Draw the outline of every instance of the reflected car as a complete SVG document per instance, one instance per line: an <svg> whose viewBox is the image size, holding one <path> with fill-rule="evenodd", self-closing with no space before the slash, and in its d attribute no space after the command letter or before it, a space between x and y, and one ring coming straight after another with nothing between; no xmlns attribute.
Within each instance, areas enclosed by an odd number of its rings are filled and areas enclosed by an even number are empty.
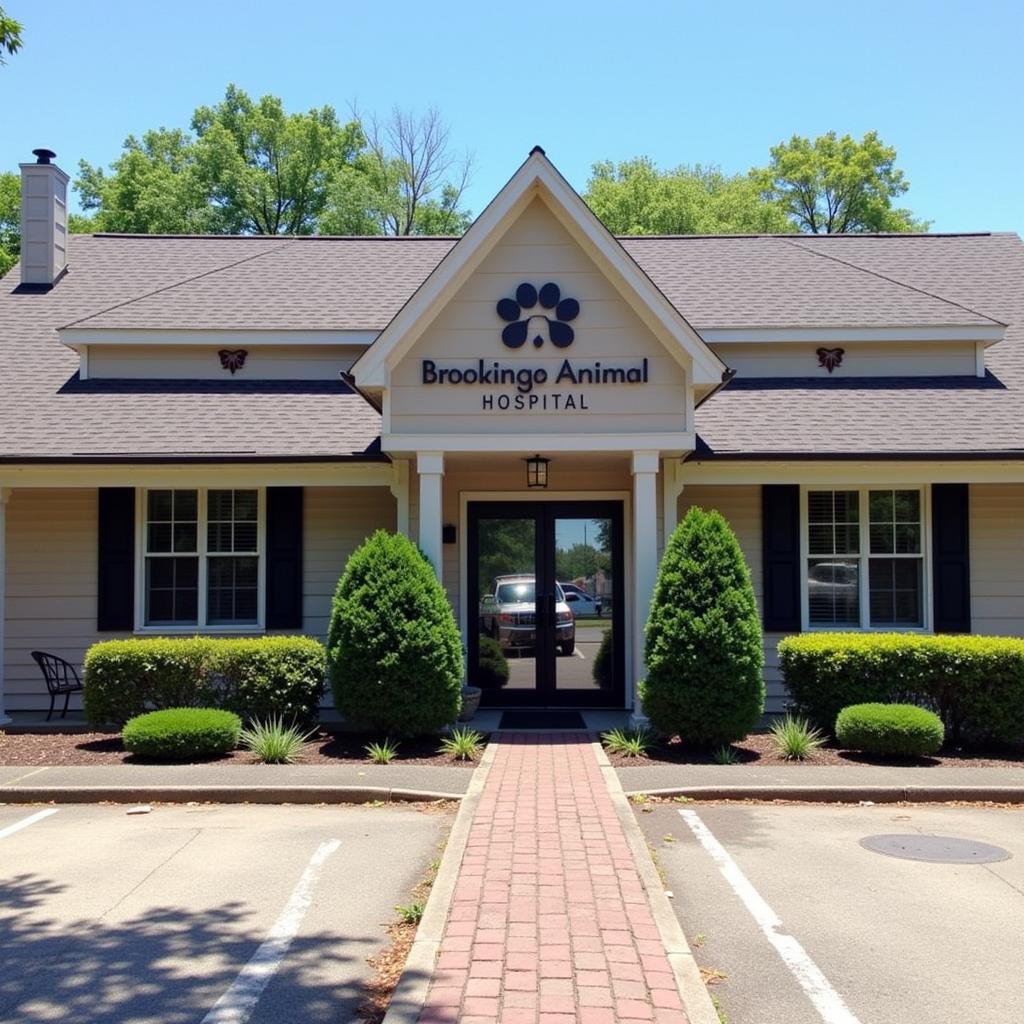
<svg viewBox="0 0 1024 1024"><path fill-rule="evenodd" d="M562 588L567 603L576 617L600 617L602 613L602 599L591 595L575 584L569 583L562 583L558 585Z"/></svg>
<svg viewBox="0 0 1024 1024"><path fill-rule="evenodd" d="M534 575L507 575L494 578L489 592L481 599L479 609L480 631L496 640L503 650L520 651L535 648L536 609L536 583ZM575 621L561 586L555 583L555 640L558 651L564 656L571 656L575 649Z"/></svg>

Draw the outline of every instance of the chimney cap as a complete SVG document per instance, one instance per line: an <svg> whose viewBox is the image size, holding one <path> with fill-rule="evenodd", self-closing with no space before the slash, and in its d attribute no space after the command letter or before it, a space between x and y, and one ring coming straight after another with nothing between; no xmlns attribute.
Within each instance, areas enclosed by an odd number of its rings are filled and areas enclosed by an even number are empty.
<svg viewBox="0 0 1024 1024"><path fill-rule="evenodd" d="M37 148L32 151L37 158L37 163L46 165L51 163L52 160L56 157L56 153L50 149L42 148Z"/></svg>

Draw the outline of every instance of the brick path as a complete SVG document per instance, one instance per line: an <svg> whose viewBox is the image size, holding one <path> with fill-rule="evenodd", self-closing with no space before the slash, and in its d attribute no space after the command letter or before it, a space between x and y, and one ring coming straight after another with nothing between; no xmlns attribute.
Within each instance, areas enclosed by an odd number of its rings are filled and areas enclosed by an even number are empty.
<svg viewBox="0 0 1024 1024"><path fill-rule="evenodd" d="M622 828L588 738L578 734L502 736L473 821L435 971L419 1021L424 1024L618 1024L644 1021L659 1024L687 1024L674 978Z"/></svg>

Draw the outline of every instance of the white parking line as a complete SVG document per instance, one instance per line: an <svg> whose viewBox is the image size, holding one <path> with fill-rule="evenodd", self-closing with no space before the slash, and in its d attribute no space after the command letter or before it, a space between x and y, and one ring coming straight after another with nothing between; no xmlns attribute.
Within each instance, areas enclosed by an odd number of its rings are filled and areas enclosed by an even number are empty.
<svg viewBox="0 0 1024 1024"><path fill-rule="evenodd" d="M6 838L11 835L25 828L58 812L59 808L50 808L35 813L9 826L0 830L0 839Z"/></svg>
<svg viewBox="0 0 1024 1024"><path fill-rule="evenodd" d="M819 968L795 938L780 932L782 921L757 891L725 849L707 827L695 811L682 809L678 811L697 839L715 862L727 882L752 915L767 939L793 974L823 1020L828 1024L860 1024L859 1020L850 1010Z"/></svg>
<svg viewBox="0 0 1024 1024"><path fill-rule="evenodd" d="M281 914L271 929L269 936L259 947L231 985L203 1019L202 1024L243 1024L249 1019L265 989L280 965L312 901L312 895L324 863L341 846L339 839L322 842L314 853Z"/></svg>

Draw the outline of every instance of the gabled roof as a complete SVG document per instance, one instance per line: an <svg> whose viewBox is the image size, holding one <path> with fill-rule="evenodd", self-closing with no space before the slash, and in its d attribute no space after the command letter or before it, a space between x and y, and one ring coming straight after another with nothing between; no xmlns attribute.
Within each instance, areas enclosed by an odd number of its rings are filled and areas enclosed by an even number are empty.
<svg viewBox="0 0 1024 1024"><path fill-rule="evenodd" d="M548 159L543 150L537 146L513 176L351 369L356 382L365 389L386 388L389 372L414 345L445 304L451 300L532 201L539 198L676 360L692 363L692 381L706 392L721 383L727 369L682 314L664 295L608 231Z"/></svg>

